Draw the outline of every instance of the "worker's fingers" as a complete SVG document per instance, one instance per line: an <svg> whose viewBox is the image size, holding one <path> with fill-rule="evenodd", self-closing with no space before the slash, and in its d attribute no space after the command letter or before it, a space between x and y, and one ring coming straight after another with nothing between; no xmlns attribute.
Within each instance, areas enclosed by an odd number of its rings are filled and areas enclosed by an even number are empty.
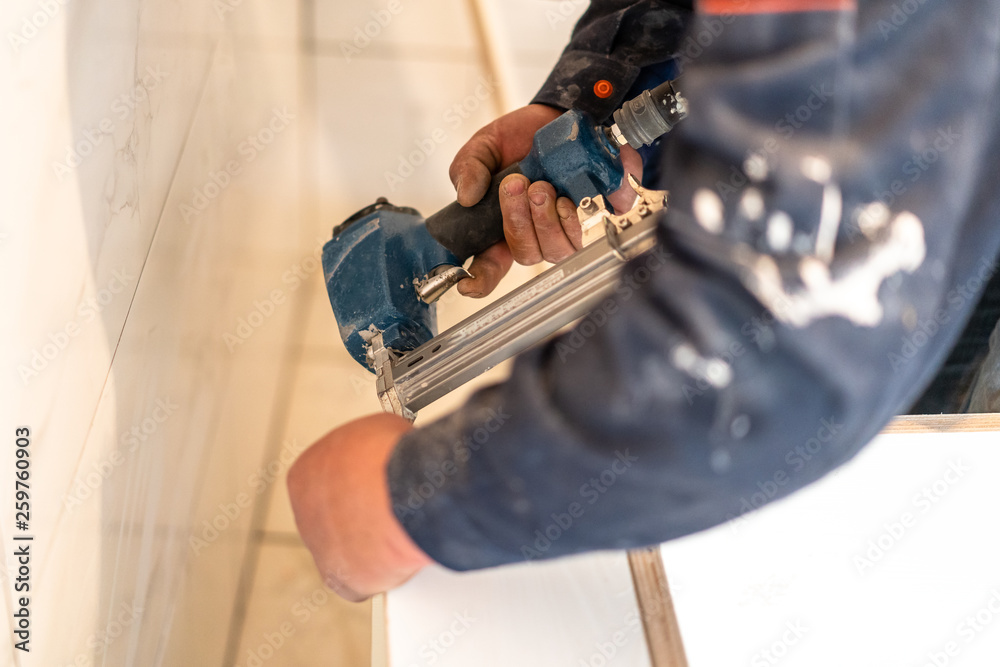
<svg viewBox="0 0 1000 667"><path fill-rule="evenodd" d="M458 202L464 206L471 206L481 200L490 185L493 173L498 171L502 168L500 150L493 138L492 131L485 128L471 138L457 153L449 169L449 175L456 190Z"/></svg>
<svg viewBox="0 0 1000 667"><path fill-rule="evenodd" d="M583 247L582 236L582 228L578 218L576 205L568 197L560 197L556 203L556 211L565 234L576 251Z"/></svg>
<svg viewBox="0 0 1000 667"><path fill-rule="evenodd" d="M473 277L462 280L457 285L458 292L463 295L476 298L483 297L491 293L510 269L513 259L509 248L506 242L502 241L495 244L474 258L469 270Z"/></svg>
<svg viewBox="0 0 1000 667"><path fill-rule="evenodd" d="M464 206L474 205L483 197L491 181L491 175L522 159L530 151L535 132L561 114L561 110L542 104L530 104L500 117L475 133L456 155L448 172L457 191L457 200Z"/></svg>
<svg viewBox="0 0 1000 667"><path fill-rule="evenodd" d="M535 234L542 257L546 262L558 262L572 254L575 249L564 228L557 209L557 197L555 189L550 183L543 181L538 181L531 184L528 188L528 197Z"/></svg>
<svg viewBox="0 0 1000 667"><path fill-rule="evenodd" d="M511 174L501 182L500 193L500 205L503 217L504 234L514 260L523 265L531 265L540 262L543 258L535 231L531 205L528 196L529 180L521 174Z"/></svg>
<svg viewBox="0 0 1000 667"><path fill-rule="evenodd" d="M626 177L621 188L607 198L610 204L614 207L615 211L621 213L631 209L637 195ZM632 174L641 184L643 168L641 157L635 149L627 145L621 148L621 160L626 174Z"/></svg>

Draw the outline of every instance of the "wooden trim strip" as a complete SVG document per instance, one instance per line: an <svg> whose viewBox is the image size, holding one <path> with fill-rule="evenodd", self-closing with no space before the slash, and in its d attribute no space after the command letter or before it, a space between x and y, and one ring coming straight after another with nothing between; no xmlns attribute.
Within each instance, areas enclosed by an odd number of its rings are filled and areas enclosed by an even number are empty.
<svg viewBox="0 0 1000 667"><path fill-rule="evenodd" d="M486 7L483 0L468 0L467 5L473 20L473 25L476 35L482 69L488 78L497 83L493 98L494 117L498 117L510 110L507 105L510 85L510 58L501 46L502 42L502 36L498 34L495 21L489 20L490 9Z"/></svg>
<svg viewBox="0 0 1000 667"><path fill-rule="evenodd" d="M628 559L652 667L689 667L663 564L659 546L628 550Z"/></svg>
<svg viewBox="0 0 1000 667"><path fill-rule="evenodd" d="M882 432L887 434L900 433L966 432L979 432L1000 431L1000 414L992 413L984 414L948 414L926 415L907 415L897 417L890 422Z"/></svg>
<svg viewBox="0 0 1000 667"><path fill-rule="evenodd" d="M699 12L706 14L720 15L725 14L753 14L799 12L830 11L855 11L857 6L856 0L701 0L696 5Z"/></svg>
<svg viewBox="0 0 1000 667"><path fill-rule="evenodd" d="M380 593L371 598L371 648L370 663L371 667L390 667L388 640L387 593Z"/></svg>

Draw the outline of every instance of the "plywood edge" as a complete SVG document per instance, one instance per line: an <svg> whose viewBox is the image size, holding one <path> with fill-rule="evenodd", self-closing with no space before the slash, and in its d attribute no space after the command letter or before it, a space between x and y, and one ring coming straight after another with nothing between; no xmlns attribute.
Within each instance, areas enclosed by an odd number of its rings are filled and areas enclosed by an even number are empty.
<svg viewBox="0 0 1000 667"><path fill-rule="evenodd" d="M902 433L972 432L1000 431L1000 414L994 413L988 414L949 414L927 415L907 415L894 418L882 432L887 434Z"/></svg>

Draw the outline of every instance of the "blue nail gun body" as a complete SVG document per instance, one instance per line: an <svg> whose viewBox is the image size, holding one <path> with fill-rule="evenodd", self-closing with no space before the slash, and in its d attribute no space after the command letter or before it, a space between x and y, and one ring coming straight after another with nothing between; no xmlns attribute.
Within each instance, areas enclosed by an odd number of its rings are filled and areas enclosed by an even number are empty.
<svg viewBox="0 0 1000 667"><path fill-rule="evenodd" d="M335 229L331 240L324 246L322 260L328 293L337 319L341 337L350 354L362 365L369 366L365 356L372 326L383 332L383 339L397 352L413 349L437 334L435 307L416 297L414 282L440 265L461 265L455 256L430 236L419 213L411 208L395 207L382 199L360 211Z"/></svg>
<svg viewBox="0 0 1000 667"><path fill-rule="evenodd" d="M578 201L584 197L607 196L620 189L624 179L619 147L647 145L673 127L685 114L684 101L668 82L626 103L614 116L615 124L609 128L596 123L588 114L578 110L568 111L535 133L531 152L521 162L496 175L482 202L467 208L455 202L425 220L413 209L393 206L383 199L360 211L333 230L333 238L323 249L324 278L342 338L350 354L361 364L371 369L368 341L381 331L384 346L399 353L414 349L437 335L434 299L467 274L461 269L447 271L504 238L499 199L500 180L513 173L522 173L531 181L544 180L552 183L558 194Z"/></svg>

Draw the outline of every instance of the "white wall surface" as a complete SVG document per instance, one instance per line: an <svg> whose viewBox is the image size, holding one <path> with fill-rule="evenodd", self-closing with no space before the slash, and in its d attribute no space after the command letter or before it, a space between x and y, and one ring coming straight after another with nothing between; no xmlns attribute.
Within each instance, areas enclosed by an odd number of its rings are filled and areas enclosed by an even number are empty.
<svg viewBox="0 0 1000 667"><path fill-rule="evenodd" d="M13 649L8 631L0 639L0 665L84 665L221 664L254 505L221 522L213 542L196 553L188 539L245 491L246 479L277 447L267 438L294 302L281 272L304 255L298 212L298 55L285 37L297 30L294 13L249 1L220 16L209 3L137 2L5 3L1 60L5 141L2 176L2 311L2 507L0 526L8 577L16 571L9 547L13 534L32 534L30 654ZM13 432L17 425L31 429L31 529L20 532L13 523ZM274 290L285 290L285 299L245 341L227 346L226 338ZM240 150L249 135L265 134L260 151ZM12 589L4 582L5 619L16 607ZM233 176L219 176L231 161Z"/></svg>
<svg viewBox="0 0 1000 667"><path fill-rule="evenodd" d="M0 11L0 120L5 139L0 157L0 537L5 619L15 610L13 536L32 534L31 653L14 650L9 632L0 633L0 665L247 665L267 653L267 665L362 664L367 661L368 606L340 603L324 595L290 517L283 476L293 455L340 422L377 410L371 376L346 356L337 337L315 259L331 227L381 194L428 212L453 198L446 167L467 137L502 111L527 102L561 48L572 21L544 22L552 1L405 0L387 24L370 27L386 0L342 1L178 0L10 0ZM13 521L14 428L31 429L30 530L20 532ZM446 136L399 184L385 177L439 128ZM443 325L456 321L479 306L450 297L440 310ZM296 637L275 648L268 638L288 627ZM462 399L458 394L434 408L440 412ZM508 287L533 273L515 270ZM359 29L374 35L356 42Z"/></svg>

